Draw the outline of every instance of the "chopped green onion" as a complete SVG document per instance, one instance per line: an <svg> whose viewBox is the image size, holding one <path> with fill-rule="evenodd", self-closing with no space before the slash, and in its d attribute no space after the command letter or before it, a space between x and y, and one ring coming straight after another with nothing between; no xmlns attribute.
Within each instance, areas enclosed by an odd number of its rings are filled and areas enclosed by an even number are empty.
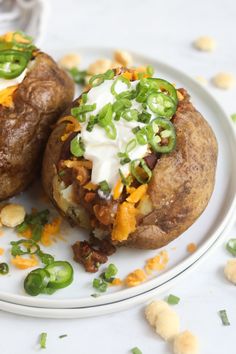
<svg viewBox="0 0 236 354"><path fill-rule="evenodd" d="M101 296L101 295L97 293L94 293L89 296L96 298L100 296Z"/></svg>
<svg viewBox="0 0 236 354"><path fill-rule="evenodd" d="M41 238L42 233L43 229L43 225L40 224L36 224L32 226L32 239L35 241L39 241Z"/></svg>
<svg viewBox="0 0 236 354"><path fill-rule="evenodd" d="M107 181L103 180L105 181L100 182L99 184L100 188L99 189L106 194L107 194L109 195L111 191L111 189L108 184Z"/></svg>
<svg viewBox="0 0 236 354"><path fill-rule="evenodd" d="M62 339L68 336L67 334L62 334L64 335L60 335L59 338Z"/></svg>
<svg viewBox="0 0 236 354"><path fill-rule="evenodd" d="M40 334L40 346L42 349L46 349L47 334L47 333L44 332Z"/></svg>
<svg viewBox="0 0 236 354"><path fill-rule="evenodd" d="M84 155L85 150L84 145L80 136L78 140L78 136L76 136L71 140L70 147L70 152L76 157L80 157Z"/></svg>
<svg viewBox="0 0 236 354"><path fill-rule="evenodd" d="M83 93L81 97L82 97L82 100L83 104L86 104L88 99L87 95L88 97L88 93L86 92L87 93Z"/></svg>
<svg viewBox="0 0 236 354"><path fill-rule="evenodd" d="M23 255L28 254L37 254L37 253L40 249L39 245L33 240L31 239L22 239L18 241L14 241L10 242L11 246L12 246L11 251L11 255L14 257Z"/></svg>
<svg viewBox="0 0 236 354"><path fill-rule="evenodd" d="M101 292L106 292L108 285L108 283L102 279L98 278L95 278L93 281L93 287L97 290Z"/></svg>
<svg viewBox="0 0 236 354"><path fill-rule="evenodd" d="M132 177L130 176L129 176L126 178L122 172L120 168L119 170L119 173L121 178L121 182L126 186L129 186L130 185L132 181Z"/></svg>
<svg viewBox="0 0 236 354"><path fill-rule="evenodd" d="M229 322L226 310L220 310L219 313L220 317L222 321L222 324L225 326L229 326L230 324L230 322Z"/></svg>
<svg viewBox="0 0 236 354"><path fill-rule="evenodd" d="M118 76L114 81L111 87L111 93L115 96L116 96L120 93L116 92L116 86L119 81L120 81L126 85L128 89L130 88L131 84L129 80L122 76Z"/></svg>
<svg viewBox="0 0 236 354"><path fill-rule="evenodd" d="M236 113L235 113L231 115L231 120L232 118L233 122L236 122Z"/></svg>
<svg viewBox="0 0 236 354"><path fill-rule="evenodd" d="M91 112L95 110L96 108L96 103L95 103L91 105L81 104L79 107L75 107L71 109L71 115L78 119L79 122L85 122L86 118L85 114L89 112Z"/></svg>
<svg viewBox="0 0 236 354"><path fill-rule="evenodd" d="M97 125L98 121L98 117L93 115L92 114L89 118L88 124L87 125L86 130L90 132L92 131L96 123Z"/></svg>
<svg viewBox="0 0 236 354"><path fill-rule="evenodd" d="M135 347L131 349L132 354L142 354L142 351L137 347Z"/></svg>
<svg viewBox="0 0 236 354"><path fill-rule="evenodd" d="M101 127L105 128L107 126L111 124L112 120L113 111L112 110L112 104L110 103L108 103L101 109L98 115L98 123Z"/></svg>
<svg viewBox="0 0 236 354"><path fill-rule="evenodd" d="M236 239L231 239L227 242L226 247L226 249L234 256L236 257Z"/></svg>
<svg viewBox="0 0 236 354"><path fill-rule="evenodd" d="M71 74L72 78L76 84L81 85L85 85L85 80L87 75L88 75L87 71L83 71L77 70L79 69L75 67L71 69L69 69L70 76Z"/></svg>
<svg viewBox="0 0 236 354"><path fill-rule="evenodd" d="M149 77L152 77L154 73L154 68L150 65L148 65L146 71Z"/></svg>
<svg viewBox="0 0 236 354"><path fill-rule="evenodd" d="M134 128L133 127L132 132L135 134L140 130L142 129L138 126Z"/></svg>
<svg viewBox="0 0 236 354"><path fill-rule="evenodd" d="M147 130L146 128L148 127L144 127L144 128L138 130L138 132L136 134L136 138L139 145L146 145L148 142L147 134Z"/></svg>
<svg viewBox="0 0 236 354"><path fill-rule="evenodd" d="M110 139L115 140L117 136L117 133L114 123L111 123L111 124L105 127L105 130L107 135Z"/></svg>
<svg viewBox="0 0 236 354"><path fill-rule="evenodd" d="M111 69L108 70L103 74L105 79L108 80L112 80L114 78L114 74L115 75L113 70Z"/></svg>
<svg viewBox="0 0 236 354"><path fill-rule="evenodd" d="M98 74L93 76L92 76L89 81L89 86L90 84L93 88L94 87L98 86L103 83L105 79L103 74Z"/></svg>
<svg viewBox="0 0 236 354"><path fill-rule="evenodd" d="M151 118L151 114L147 112L143 112L139 114L138 117L138 121L143 123L148 124L150 122Z"/></svg>
<svg viewBox="0 0 236 354"><path fill-rule="evenodd" d="M9 273L9 267L7 263L3 262L4 263L0 263L0 273L1 275L5 275Z"/></svg>
<svg viewBox="0 0 236 354"><path fill-rule="evenodd" d="M144 184L149 183L150 180L152 176L152 172L147 165L144 159L136 159L131 162L131 173L139 183ZM141 178L140 174L137 171L137 167L141 168L146 173L147 177L145 180L142 176Z"/></svg>
<svg viewBox="0 0 236 354"><path fill-rule="evenodd" d="M114 278L118 271L117 267L113 264L109 264L105 272L104 273L104 279L107 281L113 280L113 278Z"/></svg>
<svg viewBox="0 0 236 354"><path fill-rule="evenodd" d="M128 153L134 149L135 149L135 148L137 144L136 140L134 139L130 140L127 144L126 149L126 153Z"/></svg>
<svg viewBox="0 0 236 354"><path fill-rule="evenodd" d="M122 118L123 118L127 121L135 121L139 118L138 117L139 112L135 109L127 109L121 114Z"/></svg>
<svg viewBox="0 0 236 354"><path fill-rule="evenodd" d="M180 298L174 295L170 294L167 299L168 304L173 305L175 305L179 303L180 299Z"/></svg>

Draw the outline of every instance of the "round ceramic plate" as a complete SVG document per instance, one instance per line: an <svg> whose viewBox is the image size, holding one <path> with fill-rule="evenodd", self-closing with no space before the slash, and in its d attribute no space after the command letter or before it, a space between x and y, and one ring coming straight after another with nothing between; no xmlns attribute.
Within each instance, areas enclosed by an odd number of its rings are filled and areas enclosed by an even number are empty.
<svg viewBox="0 0 236 354"><path fill-rule="evenodd" d="M26 295L23 288L23 281L28 271L17 270L12 265L8 276L1 277L0 286L0 300L22 305L52 309L79 308L93 307L94 311L102 305L107 305L141 295L155 288L159 289L171 279L176 278L199 259L205 256L210 248L223 232L231 218L236 201L236 161L234 155L236 140L233 127L229 119L211 95L190 77L176 69L156 60L133 54L136 65L143 65L150 64L155 68L156 76L164 78L174 83L179 87L185 87L191 95L193 103L204 116L212 127L218 140L219 152L215 188L211 199L205 211L191 227L177 239L164 248L168 252L170 260L164 271L155 273L144 283L134 288L114 287L109 287L108 291L100 296L95 298L91 296L95 292L91 284L96 275L85 272L81 266L72 260L71 246L75 241L86 238L86 232L76 228L72 229L65 221L62 227L62 234L65 240L59 240L45 251L52 254L59 260L69 260L73 266L75 273L74 282L67 288L59 291L52 295L43 295L32 297ZM162 250L148 251L120 248L108 261L115 264L119 271L118 276L122 279L130 272L138 268L143 268L147 259L158 254ZM41 209L49 206L44 203L38 184L13 200L25 205L29 212L32 207ZM112 50L90 49L71 50L82 55L84 68L89 63L99 58L112 56ZM17 235L8 229L0 239L0 247L5 248L5 254L0 259L9 262L9 241L18 239ZM190 255L185 249L190 242L194 242L198 247L196 252ZM58 57L66 53L56 53ZM100 269L101 273L106 265Z"/></svg>

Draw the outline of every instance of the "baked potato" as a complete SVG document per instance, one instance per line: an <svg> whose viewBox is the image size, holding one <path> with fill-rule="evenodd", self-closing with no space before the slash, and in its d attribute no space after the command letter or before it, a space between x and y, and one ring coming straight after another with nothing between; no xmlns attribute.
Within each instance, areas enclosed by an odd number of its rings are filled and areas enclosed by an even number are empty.
<svg viewBox="0 0 236 354"><path fill-rule="evenodd" d="M87 228L95 237L109 240L114 246L125 246L143 249L155 249L164 246L188 229L206 208L214 187L217 158L217 142L212 129L200 113L193 107L188 94L184 89L177 90L167 81L150 77L149 73L142 73L141 78L135 70L121 68L93 77L90 81L91 89L75 100L73 104L59 120L49 139L44 155L42 176L44 188L53 203L64 217L74 224Z"/></svg>
<svg viewBox="0 0 236 354"><path fill-rule="evenodd" d="M42 154L52 127L58 117L73 100L74 90L74 84L72 80L63 70L58 67L56 63L51 57L37 49L33 44L31 38L20 32L8 33L0 38L0 150L0 200L4 200L22 191L29 185L40 170Z"/></svg>

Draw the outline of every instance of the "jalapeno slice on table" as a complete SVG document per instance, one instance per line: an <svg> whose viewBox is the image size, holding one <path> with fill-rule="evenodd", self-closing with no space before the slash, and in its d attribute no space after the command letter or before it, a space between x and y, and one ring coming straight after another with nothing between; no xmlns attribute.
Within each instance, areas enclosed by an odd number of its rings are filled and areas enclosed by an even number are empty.
<svg viewBox="0 0 236 354"><path fill-rule="evenodd" d="M32 296L36 296L43 292L43 291L47 286L50 280L50 274L44 269L38 268L29 273L26 278L24 282L24 288L27 294L31 295Z"/></svg>
<svg viewBox="0 0 236 354"><path fill-rule="evenodd" d="M21 52L16 50L4 50L0 51L0 77L4 79L12 79L17 77L23 72L27 65L30 58L28 53Z"/></svg>
<svg viewBox="0 0 236 354"><path fill-rule="evenodd" d="M162 118L155 118L151 123L151 124L153 135L149 142L154 151L161 153L169 153L175 148L176 142L176 134L174 126L169 120Z"/></svg>
<svg viewBox="0 0 236 354"><path fill-rule="evenodd" d="M0 263L0 273L1 275L5 275L9 273L9 267L7 263L3 262L4 263Z"/></svg>

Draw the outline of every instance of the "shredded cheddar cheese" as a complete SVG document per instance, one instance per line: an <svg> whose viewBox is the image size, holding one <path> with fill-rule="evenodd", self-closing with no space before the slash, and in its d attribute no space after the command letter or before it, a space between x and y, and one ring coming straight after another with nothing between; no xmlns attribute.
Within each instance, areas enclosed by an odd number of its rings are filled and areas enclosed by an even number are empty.
<svg viewBox="0 0 236 354"><path fill-rule="evenodd" d="M141 185L136 189L132 192L131 193L130 195L126 200L131 203L135 203L134 204L140 201L142 197L146 194L148 186L147 184L142 184L144 185Z"/></svg>
<svg viewBox="0 0 236 354"><path fill-rule="evenodd" d="M97 190L98 187L99 186L91 182L88 182L85 186L84 184L84 188L90 191L92 190L93 191Z"/></svg>
<svg viewBox="0 0 236 354"><path fill-rule="evenodd" d="M143 282L147 279L147 277L145 273L142 269L137 269L135 270L129 274L128 275L125 279L125 284L129 287L137 286L138 285Z"/></svg>
<svg viewBox="0 0 236 354"><path fill-rule="evenodd" d="M16 267L19 269L26 269L37 266L39 262L35 255L31 255L30 258L24 258L20 256L17 255L16 257L12 258L11 259L11 263Z"/></svg>
<svg viewBox="0 0 236 354"><path fill-rule="evenodd" d="M115 186L113 192L113 199L115 200L119 199L120 196L123 190L124 185L123 184L120 178L119 177L118 181Z"/></svg>
<svg viewBox="0 0 236 354"><path fill-rule="evenodd" d="M53 240L53 236L54 236L59 233L60 229L61 222L61 218L56 218L51 222L53 223L49 223L44 226L41 238L41 243L45 246L49 246L52 244Z"/></svg>
<svg viewBox="0 0 236 354"><path fill-rule="evenodd" d="M146 261L145 270L148 275L152 274L153 271L160 271L164 270L169 260L169 257L167 251L161 251L159 254L154 257L149 259Z"/></svg>
<svg viewBox="0 0 236 354"><path fill-rule="evenodd" d="M114 278L112 282L111 281L110 285L115 286L123 285L122 284L122 280L119 278Z"/></svg>
<svg viewBox="0 0 236 354"><path fill-rule="evenodd" d="M115 241L122 241L127 240L128 237L130 233L134 232L136 227L136 219L137 211L133 204L128 202L124 202L118 206L118 209L112 232L112 240Z"/></svg>
<svg viewBox="0 0 236 354"><path fill-rule="evenodd" d="M128 81L132 80L132 76L133 76L131 72L127 71L123 73L122 76L128 80L130 80Z"/></svg>
<svg viewBox="0 0 236 354"><path fill-rule="evenodd" d="M14 85L6 88L0 91L0 104L6 107L12 107L13 105L13 94L16 89L17 89L18 85Z"/></svg>
<svg viewBox="0 0 236 354"><path fill-rule="evenodd" d="M73 168L75 169L82 166L88 169L92 169L92 162L87 160L81 160L77 161L65 160L64 162L63 160L63 165L68 168Z"/></svg>
<svg viewBox="0 0 236 354"><path fill-rule="evenodd" d="M0 248L0 255L3 255L4 253L4 249L2 248Z"/></svg>
<svg viewBox="0 0 236 354"><path fill-rule="evenodd" d="M194 253L196 251L197 247L198 246L194 243L191 243L187 245L187 251L190 253Z"/></svg>

